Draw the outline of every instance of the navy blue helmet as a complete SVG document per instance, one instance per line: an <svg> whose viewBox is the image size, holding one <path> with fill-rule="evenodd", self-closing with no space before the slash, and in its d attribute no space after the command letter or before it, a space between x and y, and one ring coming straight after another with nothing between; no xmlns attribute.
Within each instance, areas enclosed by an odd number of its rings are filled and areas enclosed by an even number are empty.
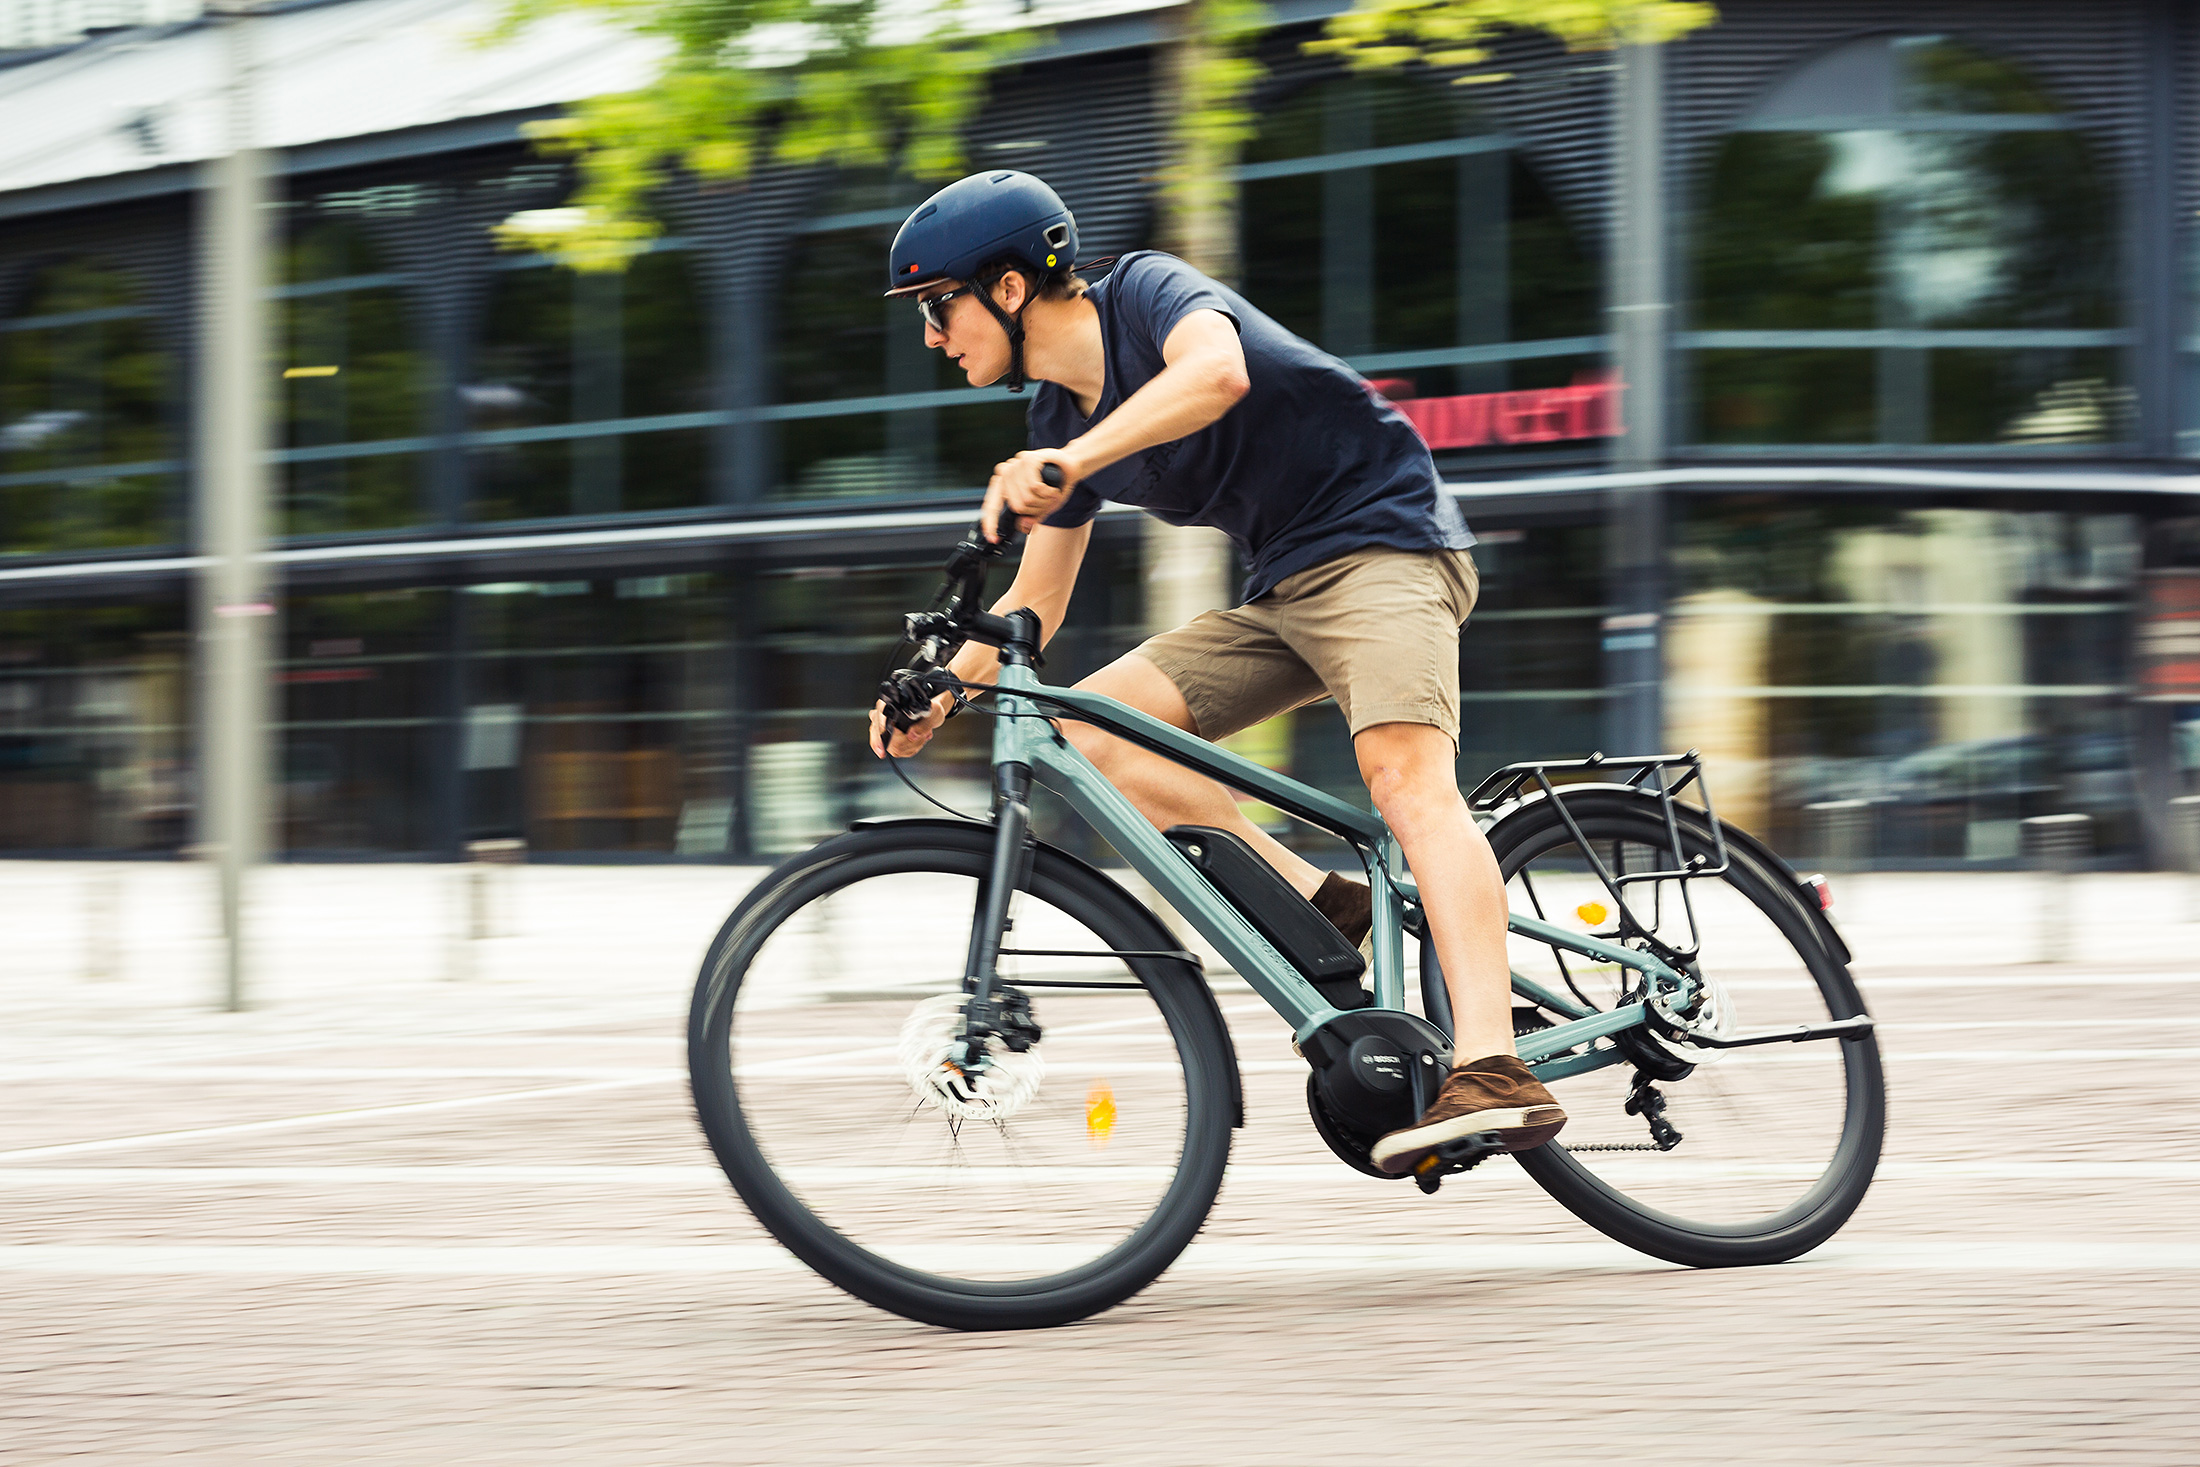
<svg viewBox="0 0 2200 1467"><path fill-rule="evenodd" d="M913 292L943 280L969 280L985 265L1007 259L1044 273L1072 268L1078 244L1074 216L1053 189L1037 177L1016 171L1000 170L968 176L942 189L912 213L897 234L890 249L888 296Z"/></svg>

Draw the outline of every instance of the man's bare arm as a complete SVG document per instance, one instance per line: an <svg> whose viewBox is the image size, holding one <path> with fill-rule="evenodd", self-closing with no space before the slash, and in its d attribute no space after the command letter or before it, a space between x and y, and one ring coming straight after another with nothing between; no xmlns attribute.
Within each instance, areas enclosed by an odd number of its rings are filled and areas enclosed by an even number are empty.
<svg viewBox="0 0 2200 1467"><path fill-rule="evenodd" d="M983 520L989 534L1003 504L1023 517L1028 527L1058 508L1079 479L1134 453L1188 436L1222 418L1251 388L1243 351L1234 323L1219 311L1204 309L1190 313L1172 329L1162 348L1166 367L1085 434L1059 449L1028 450L999 465L988 487ZM1045 485L1039 471L1050 462L1065 470L1061 487Z"/></svg>

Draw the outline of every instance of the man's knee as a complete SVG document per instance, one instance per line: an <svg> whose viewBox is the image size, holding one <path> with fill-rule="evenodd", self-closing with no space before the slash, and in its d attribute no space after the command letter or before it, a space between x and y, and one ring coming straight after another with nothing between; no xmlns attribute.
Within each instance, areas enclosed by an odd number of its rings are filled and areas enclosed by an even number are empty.
<svg viewBox="0 0 2200 1467"><path fill-rule="evenodd" d="M1395 722L1370 726L1355 736L1354 744L1361 775L1378 807L1388 813L1388 802L1399 800L1417 801L1447 794L1456 799L1456 749L1448 733L1431 725Z"/></svg>

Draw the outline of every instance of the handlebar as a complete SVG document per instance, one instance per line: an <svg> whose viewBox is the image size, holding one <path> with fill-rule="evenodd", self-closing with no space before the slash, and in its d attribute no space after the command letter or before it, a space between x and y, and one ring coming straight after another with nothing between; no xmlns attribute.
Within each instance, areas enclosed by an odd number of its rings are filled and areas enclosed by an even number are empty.
<svg viewBox="0 0 2200 1467"><path fill-rule="evenodd" d="M949 556L945 568L947 582L935 610L907 617L908 635L920 645L912 665L895 670L880 687L880 699L886 705L889 727L901 733L928 714L932 700L955 685L944 665L974 632L980 640L999 645L1007 623L988 614L981 606L989 566L1011 547L1019 533L1018 515L1004 505L993 527L995 538L988 540L982 518ZM1050 488L1062 488L1065 476L1060 464L1048 463L1041 466L1040 477Z"/></svg>

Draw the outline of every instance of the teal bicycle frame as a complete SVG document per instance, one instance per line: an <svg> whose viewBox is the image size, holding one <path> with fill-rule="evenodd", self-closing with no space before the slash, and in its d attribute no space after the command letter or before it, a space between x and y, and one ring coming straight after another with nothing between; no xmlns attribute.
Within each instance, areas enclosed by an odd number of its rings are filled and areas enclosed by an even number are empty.
<svg viewBox="0 0 2200 1467"><path fill-rule="evenodd" d="M1261 997L1290 1023L1297 1043L1344 1012L1333 1007L1055 726L1055 718L1090 723L1345 839L1359 855L1374 896L1371 931L1374 1002L1379 1008L1405 1009L1404 940L1407 912L1421 906L1396 840L1379 816L1334 798L1100 694L1045 686L1025 659L1005 656L995 693L996 825L1001 828L994 868L1000 913L1014 882L1014 860L1029 828L1024 794L1032 780L1058 794L1184 917ZM1513 974L1513 992L1568 1021L1517 1037L1518 1054L1546 1082L1625 1062L1621 1050L1591 1042L1645 1025L1653 1018L1647 1001L1600 1012ZM1535 941L1643 975L1645 989L1682 1006L1691 1003L1695 982L1656 956L1513 912L1508 928ZM990 993L1002 927L982 914L972 940L967 986L982 1002Z"/></svg>

